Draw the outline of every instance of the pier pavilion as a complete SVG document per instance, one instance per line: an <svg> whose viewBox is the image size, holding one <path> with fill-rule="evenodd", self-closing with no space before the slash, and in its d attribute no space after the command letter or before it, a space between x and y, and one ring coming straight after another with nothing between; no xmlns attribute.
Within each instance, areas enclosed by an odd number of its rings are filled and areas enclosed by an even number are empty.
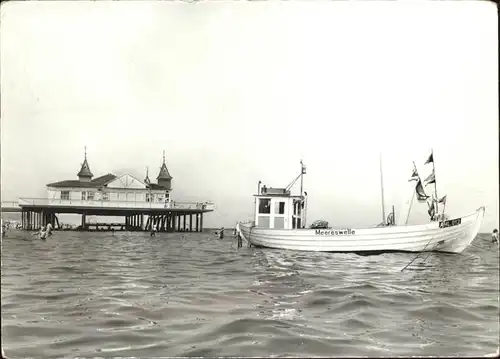
<svg viewBox="0 0 500 359"><path fill-rule="evenodd" d="M81 214L81 221L80 230L89 230L93 228L110 229L112 225L104 223L91 224L86 221L86 216L120 216L125 217L125 222L119 225L124 229L132 231L151 230L154 225L158 231L194 231L201 232L203 228L203 214L215 210L215 205L210 202L191 202L173 201L170 196L172 191L171 183L173 179L167 168L164 155L156 183L151 182L147 170L144 182L127 173L118 175L110 173L94 178L89 165L85 151L84 161L77 175L79 180L65 180L47 184L47 198L19 198L18 204L21 209L22 229L35 230L50 223L56 229L61 228L58 217L59 214Z"/></svg>

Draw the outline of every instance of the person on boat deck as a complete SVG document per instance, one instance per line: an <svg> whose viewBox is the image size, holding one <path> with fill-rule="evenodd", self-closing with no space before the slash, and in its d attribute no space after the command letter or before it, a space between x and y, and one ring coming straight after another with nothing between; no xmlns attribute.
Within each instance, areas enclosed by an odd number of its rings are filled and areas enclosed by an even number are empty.
<svg viewBox="0 0 500 359"><path fill-rule="evenodd" d="M499 238L498 230L496 229L494 229L492 235L492 243L498 243L498 236Z"/></svg>

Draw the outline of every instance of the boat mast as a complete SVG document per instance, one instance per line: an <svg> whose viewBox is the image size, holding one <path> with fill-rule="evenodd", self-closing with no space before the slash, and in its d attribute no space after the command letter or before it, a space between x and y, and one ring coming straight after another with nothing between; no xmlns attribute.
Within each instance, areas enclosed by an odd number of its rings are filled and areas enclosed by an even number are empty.
<svg viewBox="0 0 500 359"><path fill-rule="evenodd" d="M416 188L412 188L412 192L413 192L412 198L409 206L405 223L405 225L407 225L409 218L413 203L414 199L416 195ZM414 160L413 162L414 172L417 171L416 166ZM420 176L419 179L417 180L420 180Z"/></svg>
<svg viewBox="0 0 500 359"><path fill-rule="evenodd" d="M382 211L382 215L383 219L382 223L385 223L386 218L385 215L385 211L384 192L383 178L382 163L382 152L380 152L379 157L380 169L380 173L381 191Z"/></svg>
<svg viewBox="0 0 500 359"><path fill-rule="evenodd" d="M439 212L438 207L438 203L439 199L437 191L437 185L435 169L435 162L433 153L433 149L431 149L432 159L433 168L434 180L434 187L436 199L435 208L435 212L438 216Z"/></svg>

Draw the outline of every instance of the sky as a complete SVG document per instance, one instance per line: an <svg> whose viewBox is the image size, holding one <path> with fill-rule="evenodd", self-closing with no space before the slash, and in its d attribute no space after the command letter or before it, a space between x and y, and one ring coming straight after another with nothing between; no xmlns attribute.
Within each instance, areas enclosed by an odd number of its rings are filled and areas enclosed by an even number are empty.
<svg viewBox="0 0 500 359"><path fill-rule="evenodd" d="M397 212L413 193L407 188L413 160L425 179L433 166L423 164L433 149L438 196L448 195L447 212L452 218L473 213L479 206L487 206L482 232L498 228L499 169L498 146L498 45L496 4L489 2L341 2L329 1L247 2L225 1L183 2L14 1L1 3L1 193L3 201L24 197L44 197L46 183L77 178L85 146L93 175L129 173L143 179L148 166L150 178L156 178L165 149L168 169L173 177L173 200L214 201L218 210L205 216L204 223L207 227L229 226L253 216L253 197L259 180L270 187L285 187L299 174L301 158L308 168L303 187L308 193L308 223L321 218L338 227L372 226L382 221L379 157L382 153L386 215L393 204ZM426 203L413 205L410 224L428 221Z"/></svg>

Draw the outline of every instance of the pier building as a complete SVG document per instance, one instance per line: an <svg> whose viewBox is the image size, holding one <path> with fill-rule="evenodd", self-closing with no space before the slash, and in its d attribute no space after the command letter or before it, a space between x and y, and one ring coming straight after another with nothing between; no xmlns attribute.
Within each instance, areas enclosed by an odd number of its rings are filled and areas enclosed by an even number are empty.
<svg viewBox="0 0 500 359"><path fill-rule="evenodd" d="M86 216L121 216L125 218L125 222L118 225L127 230L151 230L154 225L158 231L203 231L203 214L215 210L215 205L210 202L191 202L175 201L171 199L172 185L172 178L166 166L165 154L155 183L151 182L147 169L145 179L141 180L128 173L118 175L110 173L94 178L85 152L84 160L77 175L78 179L60 181L47 184L47 198L19 198L18 204L21 209L22 227L29 230L37 229L49 223L56 229L61 228L57 214L81 214L81 221L80 230L100 229L104 230L111 229L111 225L106 223L87 223Z"/></svg>

